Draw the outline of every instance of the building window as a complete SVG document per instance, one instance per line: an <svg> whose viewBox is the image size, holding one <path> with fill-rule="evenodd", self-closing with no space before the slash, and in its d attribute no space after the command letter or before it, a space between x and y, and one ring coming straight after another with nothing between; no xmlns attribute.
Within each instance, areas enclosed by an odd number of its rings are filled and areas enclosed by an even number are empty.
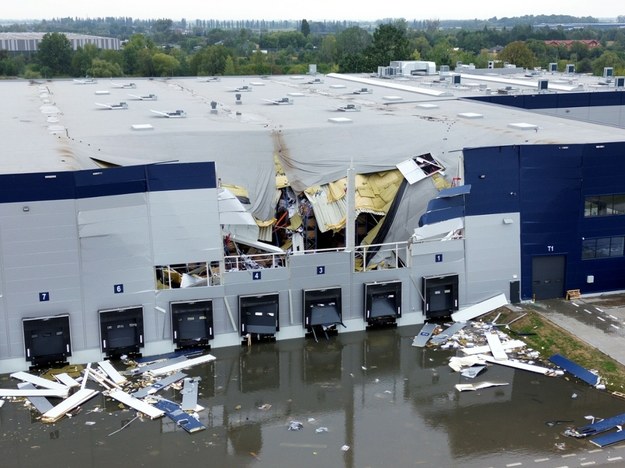
<svg viewBox="0 0 625 468"><path fill-rule="evenodd" d="M584 239L582 247L582 260L616 257L624 257L625 236L613 236L615 237L610 237L590 239Z"/></svg>
<svg viewBox="0 0 625 468"><path fill-rule="evenodd" d="M601 195L589 196L585 198L584 216L589 217L602 216L625 215L625 194L611 194L609 195Z"/></svg>

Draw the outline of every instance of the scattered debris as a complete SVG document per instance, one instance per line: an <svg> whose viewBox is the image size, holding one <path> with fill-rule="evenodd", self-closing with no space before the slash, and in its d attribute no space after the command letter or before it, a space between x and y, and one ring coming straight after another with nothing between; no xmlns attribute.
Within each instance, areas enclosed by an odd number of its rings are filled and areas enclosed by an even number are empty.
<svg viewBox="0 0 625 468"><path fill-rule="evenodd" d="M465 369L461 371L461 376L469 378L473 378L477 377L480 373L486 369L486 365L477 365Z"/></svg>
<svg viewBox="0 0 625 468"><path fill-rule="evenodd" d="M348 445L343 445L341 448L342 451L345 452L349 451L350 450L350 446Z"/></svg>
<svg viewBox="0 0 625 468"><path fill-rule="evenodd" d="M288 426L288 430L291 431L298 431L302 429L303 429L303 425L301 422L297 421L291 421Z"/></svg>
<svg viewBox="0 0 625 468"><path fill-rule="evenodd" d="M316 433L319 433L328 432L328 428L323 426L316 428Z"/></svg>
<svg viewBox="0 0 625 468"><path fill-rule="evenodd" d="M0 396L27 399L32 408L41 413L41 421L45 423L55 423L65 416L71 417L79 412L81 405L100 393L119 402L119 408L129 407L137 411L137 417L146 416L152 420L166 415L187 432L192 433L206 428L199 420L197 413L205 409L197 403L199 377L189 378L183 373L176 370L190 367L215 360L215 356L193 354L197 357L177 356L140 366L133 361L123 361L132 368L121 373L108 361L102 361L94 368L90 363L80 369L82 376L77 372L71 371L73 375L57 369L45 373L46 378L25 372L18 372L11 374L12 378L21 380L16 389L0 389ZM185 378L184 385L177 387L182 398L182 405L156 396L157 392L175 384ZM64 399L55 406L47 400L48 396ZM99 390L86 387L89 382L94 382L103 388ZM99 406L85 413L103 412ZM108 435L113 435L126 427L129 423ZM84 425L94 425L95 421L86 421ZM155 382L155 376L164 376ZM133 389L132 393L123 388L125 387ZM137 377L131 381L127 376ZM5 402L1 399L0 406ZM266 409L272 406L267 404Z"/></svg>
<svg viewBox="0 0 625 468"><path fill-rule="evenodd" d="M431 342L436 345L441 345L448 340L454 335L461 330L467 325L467 322L456 322L450 326L446 329L431 338Z"/></svg>
<svg viewBox="0 0 625 468"><path fill-rule="evenodd" d="M138 415L136 416L125 424L119 429L107 435L109 436L109 437L123 430L127 427L133 422L140 417Z"/></svg>

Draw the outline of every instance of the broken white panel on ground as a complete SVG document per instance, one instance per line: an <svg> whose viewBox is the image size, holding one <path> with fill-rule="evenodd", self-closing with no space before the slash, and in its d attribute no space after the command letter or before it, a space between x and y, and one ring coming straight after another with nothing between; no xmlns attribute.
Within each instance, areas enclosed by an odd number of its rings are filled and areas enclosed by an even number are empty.
<svg viewBox="0 0 625 468"><path fill-rule="evenodd" d="M150 373L155 376L160 375L187 368L204 363L216 360L214 356L209 354L198 357L184 360L184 361L160 368L151 370Z"/></svg>
<svg viewBox="0 0 625 468"><path fill-rule="evenodd" d="M451 317L453 321L457 322L468 321L492 311L507 304L509 304L504 293L498 295L474 305L468 307L452 314Z"/></svg>
<svg viewBox="0 0 625 468"><path fill-rule="evenodd" d="M473 391L491 387L509 385L508 383L490 382L487 381L474 384L469 383L467 384L456 384L455 386L457 390L461 392L464 391Z"/></svg>
<svg viewBox="0 0 625 468"><path fill-rule="evenodd" d="M114 383L119 385L127 381L126 377L122 376L113 366L110 361L106 360L98 363L99 367L103 370Z"/></svg>
<svg viewBox="0 0 625 468"><path fill-rule="evenodd" d="M550 368L528 364L523 362L511 360L498 360L489 356L479 355L484 361L510 367L517 369L524 370L545 375L556 375L555 371Z"/></svg>
<svg viewBox="0 0 625 468"><path fill-rule="evenodd" d="M85 388L79 390L75 393L42 415L41 421L51 423L58 421L67 413L90 399L100 392L94 390Z"/></svg>
<svg viewBox="0 0 625 468"><path fill-rule="evenodd" d="M32 388L10 389L0 389L0 397L51 397L66 398L69 392L69 388L65 387L66 390L46 389L39 389L34 387Z"/></svg>
<svg viewBox="0 0 625 468"><path fill-rule="evenodd" d="M479 356L470 356L462 357L454 356L450 358L449 365L454 371L459 372L463 369L469 367L479 364L483 364L486 362Z"/></svg>
<svg viewBox="0 0 625 468"><path fill-rule="evenodd" d="M180 362L186 361L188 357L184 356L180 356L167 360L163 360L154 362L134 368L130 370L130 374L134 376L140 374L171 365Z"/></svg>
<svg viewBox="0 0 625 468"><path fill-rule="evenodd" d="M79 387L80 383L72 377L66 373L61 373L59 374L54 374L54 376L61 384L71 388Z"/></svg>
<svg viewBox="0 0 625 468"><path fill-rule="evenodd" d="M164 415L163 411L120 390L113 390L109 392L109 396L114 399L146 415L152 419L158 418Z"/></svg>
<svg viewBox="0 0 625 468"><path fill-rule="evenodd" d="M461 350L464 354L468 356L481 354L485 354L491 352L491 349L489 345L482 346L478 346L470 348L462 348ZM526 343L520 340L510 340L500 343L504 351L508 351L513 349L525 347Z"/></svg>
<svg viewBox="0 0 625 468"><path fill-rule="evenodd" d="M31 383L36 386L55 390L68 392L70 388L57 382L56 382L37 376L21 371L13 373L9 377Z"/></svg>
<svg viewBox="0 0 625 468"><path fill-rule="evenodd" d="M488 333L485 335L491 352L493 356L497 360L507 360L508 356L503 348L501 341L499 337L496 333Z"/></svg>

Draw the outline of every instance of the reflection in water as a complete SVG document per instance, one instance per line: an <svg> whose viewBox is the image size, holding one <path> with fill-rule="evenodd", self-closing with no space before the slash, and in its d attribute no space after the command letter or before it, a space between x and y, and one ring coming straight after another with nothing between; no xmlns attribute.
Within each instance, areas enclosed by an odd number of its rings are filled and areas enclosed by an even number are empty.
<svg viewBox="0 0 625 468"><path fill-rule="evenodd" d="M285 466L310 467L459 466L467 467L496 466L547 459L562 465L562 456L588 452L592 446L586 441L562 437L565 425L553 421L571 421L582 425L585 414L606 417L623 412L621 401L585 385L493 365L472 381L450 370L447 359L455 352L410 346L419 326L334 335L327 340L300 339L213 350L217 361L184 371L191 377L201 377L198 401L205 409L199 415L208 429L190 436L165 418L158 421L138 419L119 432L136 414L102 395L87 403L80 413L50 426L39 422L37 414L20 403L7 403L0 411L2 467L51 466L79 467L205 465L220 467L268 467ZM454 384L481 381L505 382L509 385L472 392L456 392ZM165 390L162 395L181 402L178 390ZM5 376L0 385L14 389L16 382ZM287 430L293 420L302 424L301 430Z"/></svg>

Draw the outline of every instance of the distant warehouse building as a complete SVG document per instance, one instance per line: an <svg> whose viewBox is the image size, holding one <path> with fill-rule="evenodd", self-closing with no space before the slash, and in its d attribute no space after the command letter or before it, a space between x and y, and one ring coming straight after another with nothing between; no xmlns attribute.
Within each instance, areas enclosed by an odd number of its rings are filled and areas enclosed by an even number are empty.
<svg viewBox="0 0 625 468"><path fill-rule="evenodd" d="M0 50L12 52L36 52L38 49L38 45L46 34L42 32L28 32L24 33L16 32L10 32L8 33L0 33ZM120 50L120 40L116 38L86 35L71 33L62 33L67 37L71 44L73 51L88 44L92 44L101 49Z"/></svg>

